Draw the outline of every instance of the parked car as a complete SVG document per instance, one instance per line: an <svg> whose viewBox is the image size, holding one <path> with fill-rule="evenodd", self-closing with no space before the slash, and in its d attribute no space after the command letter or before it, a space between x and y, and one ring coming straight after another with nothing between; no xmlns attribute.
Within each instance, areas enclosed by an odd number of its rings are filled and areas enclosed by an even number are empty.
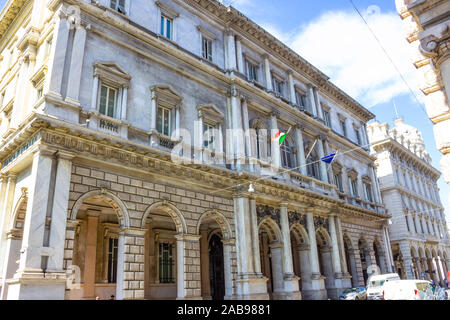
<svg viewBox="0 0 450 320"><path fill-rule="evenodd" d="M401 279L397 273L389 273L391 274L375 275L371 276L368 280L367 291L367 299L370 300L381 300L383 299L382 294L382 289L385 284L386 283L390 281L399 280Z"/></svg>
<svg viewBox="0 0 450 320"><path fill-rule="evenodd" d="M383 300L435 300L436 296L432 288L430 281L426 280L393 280L395 281L390 281L384 285L382 293L383 297Z"/></svg>
<svg viewBox="0 0 450 320"><path fill-rule="evenodd" d="M366 300L367 298L367 292L365 288L363 287L358 287L354 288L348 288L343 291L339 297L339 300Z"/></svg>

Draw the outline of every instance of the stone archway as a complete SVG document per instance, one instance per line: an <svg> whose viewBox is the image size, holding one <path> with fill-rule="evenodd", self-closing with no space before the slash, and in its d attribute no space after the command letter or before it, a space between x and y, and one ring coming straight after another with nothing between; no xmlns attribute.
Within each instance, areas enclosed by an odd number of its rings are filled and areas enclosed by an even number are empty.
<svg viewBox="0 0 450 320"><path fill-rule="evenodd" d="M233 293L233 289L231 269L231 248L232 230L230 225L225 216L216 210L209 210L202 214L197 224L197 234L201 236L200 241L201 281L201 291L203 299L212 299L216 300L231 299Z"/></svg>
<svg viewBox="0 0 450 320"><path fill-rule="evenodd" d="M129 288L130 279L124 275L133 273L133 280L138 283L143 282L135 268L130 266L125 256L135 261L136 257L141 254L140 249L143 233L136 229L133 234L129 234L130 226L130 221L126 207L122 200L109 190L100 189L88 192L79 197L71 209L66 236L74 246L65 248L66 254L65 259L68 268L79 270L81 283L79 287L70 288L66 294L66 299L94 299L98 296L102 299L108 299L113 295L118 299L135 299L144 298L139 294L138 289ZM139 262L137 266L139 270Z"/></svg>
<svg viewBox="0 0 450 320"><path fill-rule="evenodd" d="M186 262L186 251L191 250L200 251L200 245L198 241L199 236L195 239L187 238L187 226L183 216L176 206L168 201L160 201L154 203L147 208L144 213L141 222L142 229L146 230L144 242L144 295L145 299L181 299L185 297L187 292L185 282L187 269ZM194 264L194 259L192 259L192 267L200 266L200 262Z"/></svg>
<svg viewBox="0 0 450 320"><path fill-rule="evenodd" d="M267 285L267 289L270 299L281 299L282 293L284 288L283 279L283 249L281 232L275 221L269 217L265 217L260 223L258 227L259 235L260 249L261 269L264 276L268 278Z"/></svg>
<svg viewBox="0 0 450 320"><path fill-rule="evenodd" d="M5 219L5 223L7 224L6 240L5 260L1 262L3 265L2 283L0 300L6 299L8 290L7 280L13 277L18 268L18 262L20 258L25 219L28 201L27 190L24 188L20 197L17 201L13 211L13 213L9 221Z"/></svg>
<svg viewBox="0 0 450 320"><path fill-rule="evenodd" d="M312 275L310 257L309 237L307 231L301 224L298 222L291 226L291 243L293 262L294 268L294 272L296 276L300 277L299 283L299 287L302 292L303 297L303 291L309 291L313 290L312 283Z"/></svg>

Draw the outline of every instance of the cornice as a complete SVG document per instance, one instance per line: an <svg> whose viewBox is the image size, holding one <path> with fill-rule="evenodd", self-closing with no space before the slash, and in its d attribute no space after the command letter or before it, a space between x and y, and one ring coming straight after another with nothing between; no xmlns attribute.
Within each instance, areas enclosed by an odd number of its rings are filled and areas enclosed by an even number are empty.
<svg viewBox="0 0 450 320"><path fill-rule="evenodd" d="M342 200L283 182L270 179L262 180L260 176L247 172L239 172L208 164L195 164L181 165L173 163L170 152L132 142L118 137L113 138L96 131L55 119L45 115L33 113L19 132L10 139L9 143L0 149L0 155L3 161L12 152L28 141L31 136L40 133L39 143L52 147L61 152L70 152L75 155L75 159L82 159L98 161L102 163L106 162L110 165L131 168L166 178L177 179L184 178L199 186L231 195L241 183L249 183L258 179L258 183L254 183L256 195L279 202L279 199L285 199L293 204L301 205L309 202L321 210L329 211L337 209L342 214L346 215L363 217L367 219L386 219L391 216L346 203ZM14 162L1 169L6 172Z"/></svg>
<svg viewBox="0 0 450 320"><path fill-rule="evenodd" d="M409 160L414 161L419 168L421 167L426 170L430 171L430 172L436 176L436 180L441 176L441 172L420 158L405 147L392 138L390 137L383 140L379 140L371 143L371 146L375 149L382 147L387 145L395 149L404 155L408 156Z"/></svg>
<svg viewBox="0 0 450 320"><path fill-rule="evenodd" d="M24 6L24 4L29 0L8 0L3 9L0 13L0 38L2 38L3 37L5 33L14 21L18 14Z"/></svg>

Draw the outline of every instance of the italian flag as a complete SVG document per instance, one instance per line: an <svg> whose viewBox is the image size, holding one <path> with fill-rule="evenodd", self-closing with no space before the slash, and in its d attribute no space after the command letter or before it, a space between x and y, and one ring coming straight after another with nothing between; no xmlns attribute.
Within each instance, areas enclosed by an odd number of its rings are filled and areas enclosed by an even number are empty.
<svg viewBox="0 0 450 320"><path fill-rule="evenodd" d="M274 141L278 141L280 145L281 144L283 143L283 142L286 138L290 130L290 128L287 133L282 133L284 132L278 131L275 135L275 137L271 140Z"/></svg>

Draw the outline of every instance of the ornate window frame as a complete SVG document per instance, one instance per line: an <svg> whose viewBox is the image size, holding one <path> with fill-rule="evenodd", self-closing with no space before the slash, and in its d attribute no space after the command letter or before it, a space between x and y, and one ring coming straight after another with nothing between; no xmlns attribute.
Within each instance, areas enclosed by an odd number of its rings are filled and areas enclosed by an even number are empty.
<svg viewBox="0 0 450 320"><path fill-rule="evenodd" d="M156 1L155 4L157 7L157 24L156 28L157 32L156 33L165 39L176 42L177 38L177 23L176 21L179 16L179 13L175 10L159 1ZM164 17L171 20L172 29L171 30L170 38L168 38L163 34L161 34L161 17Z"/></svg>
<svg viewBox="0 0 450 320"><path fill-rule="evenodd" d="M223 134L222 130L224 121L224 114L213 104L203 104L197 106L198 117L199 121L199 127L198 129L199 135L198 139L199 143L198 147L202 149L207 149L212 151L217 152L223 153ZM215 129L218 135L215 140L215 146L214 150L209 149L204 147L204 135L205 133L203 129L203 124L207 124Z"/></svg>

